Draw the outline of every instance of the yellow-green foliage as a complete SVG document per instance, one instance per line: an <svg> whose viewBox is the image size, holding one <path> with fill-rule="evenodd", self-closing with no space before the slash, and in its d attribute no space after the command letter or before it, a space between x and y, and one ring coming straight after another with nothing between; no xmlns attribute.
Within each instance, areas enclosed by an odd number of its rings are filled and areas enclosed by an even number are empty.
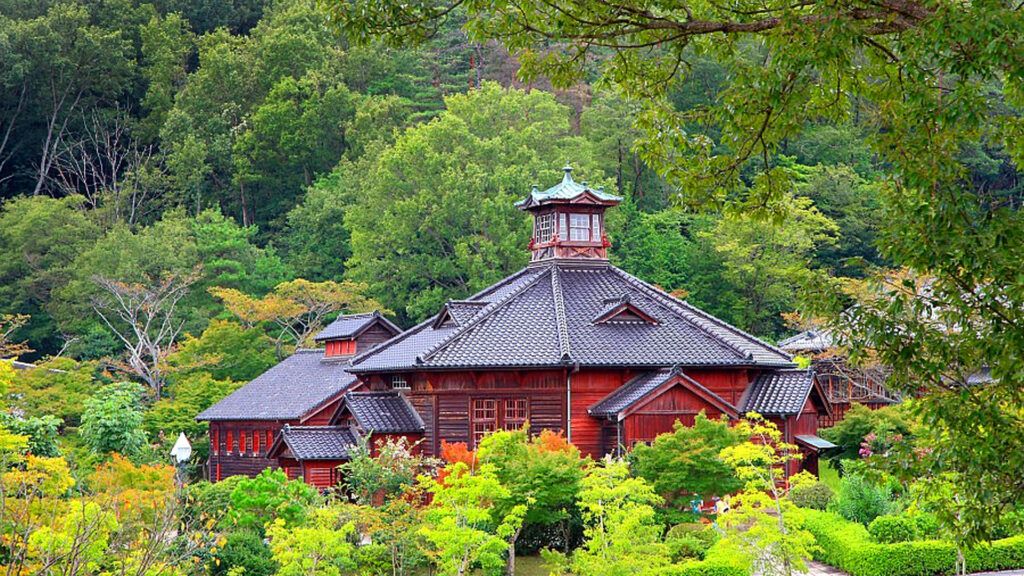
<svg viewBox="0 0 1024 576"><path fill-rule="evenodd" d="M739 553L729 541L721 540L708 549L704 560L691 560L673 565L661 572L661 576L748 576L750 572L750 567L743 554Z"/></svg>
<svg viewBox="0 0 1024 576"><path fill-rule="evenodd" d="M874 542L865 527L860 524L846 520L833 513L809 510L805 512L804 527L814 535L819 546L814 558L844 571L854 576L934 576L952 573L956 562L956 549L953 543L940 540L930 540L883 544ZM1024 534L965 551L967 566L969 572L1024 568Z"/></svg>

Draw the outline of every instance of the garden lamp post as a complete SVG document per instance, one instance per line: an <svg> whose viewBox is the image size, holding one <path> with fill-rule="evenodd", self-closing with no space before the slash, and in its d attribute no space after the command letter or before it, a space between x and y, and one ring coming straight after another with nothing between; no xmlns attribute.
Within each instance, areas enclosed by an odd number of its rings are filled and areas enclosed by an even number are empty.
<svg viewBox="0 0 1024 576"><path fill-rule="evenodd" d="M184 481L184 468L192 453L192 446L183 432L181 432L170 452L175 460L176 474L179 487L183 485Z"/></svg>

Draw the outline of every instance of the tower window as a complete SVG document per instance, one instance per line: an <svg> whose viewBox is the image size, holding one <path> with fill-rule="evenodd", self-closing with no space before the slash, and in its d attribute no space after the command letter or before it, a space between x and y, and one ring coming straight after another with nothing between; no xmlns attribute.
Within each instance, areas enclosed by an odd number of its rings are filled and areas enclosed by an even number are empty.
<svg viewBox="0 0 1024 576"><path fill-rule="evenodd" d="M589 214L570 214L570 220L569 239L572 241L590 241L591 219Z"/></svg>
<svg viewBox="0 0 1024 576"><path fill-rule="evenodd" d="M535 220L535 237L537 242L547 242L552 239L554 232L554 214L550 213L538 215Z"/></svg>

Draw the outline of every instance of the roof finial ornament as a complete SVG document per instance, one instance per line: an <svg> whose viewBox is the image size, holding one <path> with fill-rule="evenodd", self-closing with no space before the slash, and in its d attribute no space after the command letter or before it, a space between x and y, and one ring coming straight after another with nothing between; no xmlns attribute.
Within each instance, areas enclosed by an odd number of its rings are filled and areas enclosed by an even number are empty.
<svg viewBox="0 0 1024 576"><path fill-rule="evenodd" d="M572 166L567 162L563 169L564 173L563 182L573 182L571 174L573 170Z"/></svg>

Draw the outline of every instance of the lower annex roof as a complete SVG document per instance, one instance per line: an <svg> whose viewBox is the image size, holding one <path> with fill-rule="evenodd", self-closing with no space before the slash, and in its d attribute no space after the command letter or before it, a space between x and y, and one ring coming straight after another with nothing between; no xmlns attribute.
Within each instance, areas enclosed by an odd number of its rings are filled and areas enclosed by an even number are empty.
<svg viewBox="0 0 1024 576"><path fill-rule="evenodd" d="M325 359L323 349L301 349L198 415L196 420L290 420L299 419L328 402L356 383L357 378L346 370L349 362Z"/></svg>

